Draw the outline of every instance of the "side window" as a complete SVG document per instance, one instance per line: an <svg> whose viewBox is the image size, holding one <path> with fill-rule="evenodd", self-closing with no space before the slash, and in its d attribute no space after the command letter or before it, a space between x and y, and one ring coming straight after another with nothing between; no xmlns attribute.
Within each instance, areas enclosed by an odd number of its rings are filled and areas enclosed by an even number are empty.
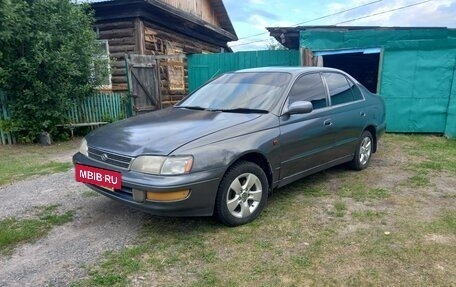
<svg viewBox="0 0 456 287"><path fill-rule="evenodd" d="M341 74L335 73L325 73L324 76L327 83L332 105L337 105L346 103L354 101L354 96L351 88L345 76Z"/></svg>
<svg viewBox="0 0 456 287"><path fill-rule="evenodd" d="M296 80L290 91L289 96L289 104L298 101L309 101L313 104L313 108L316 109L322 108L327 106L326 95L325 89L321 78L320 74L308 74L310 75L305 75L300 78Z"/></svg>

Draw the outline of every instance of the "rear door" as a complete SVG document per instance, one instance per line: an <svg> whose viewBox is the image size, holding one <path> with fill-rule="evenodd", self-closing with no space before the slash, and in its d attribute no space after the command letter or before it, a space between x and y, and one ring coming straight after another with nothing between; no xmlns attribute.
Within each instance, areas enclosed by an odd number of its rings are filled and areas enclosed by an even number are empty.
<svg viewBox="0 0 456 287"><path fill-rule="evenodd" d="M351 157L354 153L357 142L367 122L367 113L365 101L358 87L349 79L344 74L333 72L335 73L323 73L323 78L327 86L329 95L332 113L331 116L334 140L334 149L331 150L331 157L334 159L340 159L346 157Z"/></svg>
<svg viewBox="0 0 456 287"><path fill-rule="evenodd" d="M323 83L320 73L305 74L296 80L290 91L286 105L289 105L296 101L310 101L313 105L314 110L310 113L305 114L283 115L280 119L280 130L281 156L282 160L280 177L284 184L300 177L308 171L325 163L328 159L325 155L332 147L334 143L333 139L330 113L330 109L327 97L326 89Z"/></svg>

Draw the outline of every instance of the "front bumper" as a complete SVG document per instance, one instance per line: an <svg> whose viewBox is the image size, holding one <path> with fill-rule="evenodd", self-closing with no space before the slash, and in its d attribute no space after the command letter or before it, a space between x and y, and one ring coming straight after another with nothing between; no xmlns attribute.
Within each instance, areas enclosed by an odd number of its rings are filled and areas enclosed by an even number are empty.
<svg viewBox="0 0 456 287"><path fill-rule="evenodd" d="M86 184L91 189L110 198L124 203L130 206L147 212L154 215L165 216L209 216L213 214L216 195L220 181L224 171L222 168L201 172L191 173L186 175L170 176L151 175L128 170L123 170L91 159L77 152L73 157L73 164L80 164L105 169L117 171L122 173L122 188L119 190L112 191L96 185ZM137 202L133 199L132 188L146 191L159 192L169 192L185 190L190 190L189 196L183 200L167 202L159 202L153 201Z"/></svg>

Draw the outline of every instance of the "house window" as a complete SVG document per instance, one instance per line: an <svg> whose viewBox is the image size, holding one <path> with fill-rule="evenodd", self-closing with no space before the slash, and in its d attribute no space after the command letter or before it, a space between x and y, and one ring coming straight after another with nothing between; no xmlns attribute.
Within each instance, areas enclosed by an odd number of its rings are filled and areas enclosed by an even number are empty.
<svg viewBox="0 0 456 287"><path fill-rule="evenodd" d="M99 84L98 88L103 89L111 88L112 83L111 80L111 71L110 66L109 49L109 45L108 40L96 40L97 45L96 54L94 57L93 68L93 74L92 76L96 79Z"/></svg>

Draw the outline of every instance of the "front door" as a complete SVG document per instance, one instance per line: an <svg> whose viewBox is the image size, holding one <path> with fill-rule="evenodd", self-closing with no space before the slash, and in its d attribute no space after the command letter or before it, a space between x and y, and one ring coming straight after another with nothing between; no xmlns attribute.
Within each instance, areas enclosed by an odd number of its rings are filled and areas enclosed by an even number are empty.
<svg viewBox="0 0 456 287"><path fill-rule="evenodd" d="M282 160L280 176L283 185L305 175L328 161L326 154L332 149L334 143L332 132L332 125L331 112L328 103L327 94L320 73L307 74L297 79L290 91L287 103L289 105L296 101L310 101L313 105L314 110L310 113L305 114L283 115L280 120L280 126L281 134L280 139Z"/></svg>

